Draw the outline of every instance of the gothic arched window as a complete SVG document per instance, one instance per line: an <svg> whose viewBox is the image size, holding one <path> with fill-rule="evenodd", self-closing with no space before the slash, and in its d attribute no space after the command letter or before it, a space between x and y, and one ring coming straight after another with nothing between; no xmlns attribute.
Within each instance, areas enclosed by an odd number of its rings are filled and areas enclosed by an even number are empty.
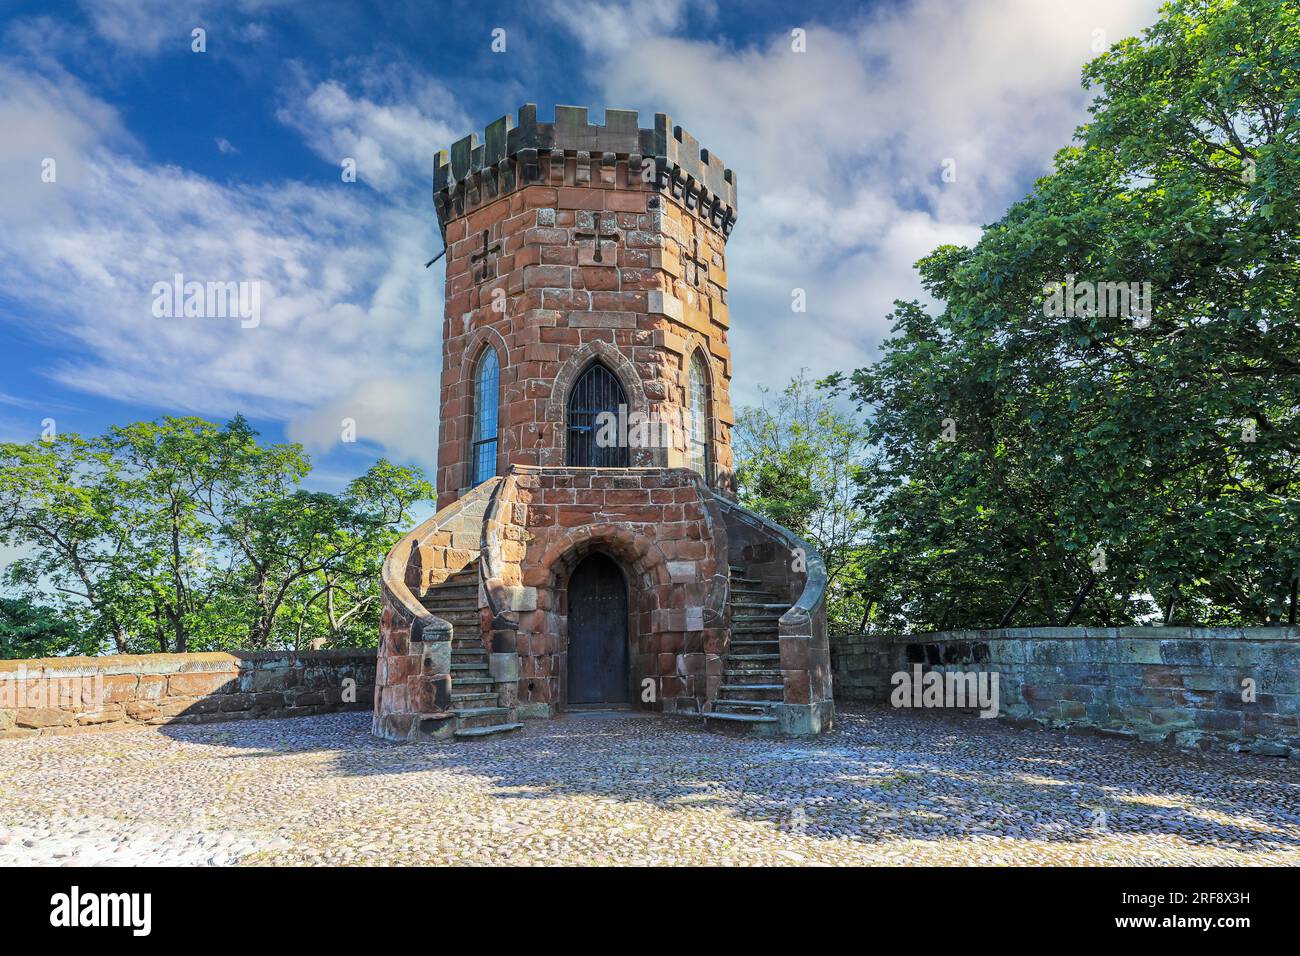
<svg viewBox="0 0 1300 956"><path fill-rule="evenodd" d="M474 421L472 441L473 485L477 485L497 474L497 447L499 399L499 363L495 350L489 346L484 350L476 368L475 379Z"/></svg>
<svg viewBox="0 0 1300 956"><path fill-rule="evenodd" d="M689 366L689 399L690 419L689 446L689 467L705 478L706 483L711 483L709 436L710 431L709 408L710 403L708 370L702 353L697 349L693 354Z"/></svg>
<svg viewBox="0 0 1300 956"><path fill-rule="evenodd" d="M578 379L569 394L567 413L567 441L566 462L568 466L589 467L629 467L629 453L626 438L628 427L622 420L628 411L624 390L615 375L602 364L596 363L589 367ZM603 412L614 418L602 417Z"/></svg>

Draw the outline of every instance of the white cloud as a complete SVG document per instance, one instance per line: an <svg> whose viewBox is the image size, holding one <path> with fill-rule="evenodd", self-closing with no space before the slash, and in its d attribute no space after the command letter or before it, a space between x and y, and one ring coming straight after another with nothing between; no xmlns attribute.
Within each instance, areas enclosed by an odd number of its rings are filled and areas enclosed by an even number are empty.
<svg viewBox="0 0 1300 956"><path fill-rule="evenodd" d="M169 410L273 417L290 421L290 431L323 448L339 417L356 417L365 437L430 465L436 456L436 404L442 283L422 263L438 245L431 210L419 202L403 202L331 175L318 183L284 182L256 186L224 185L174 166L156 164L109 144L120 128L113 111L65 77L55 82L0 62L0 128L20 124L27 136L0 141L0 170L23 174L0 187L29 198L24 207L5 203L0 213L0 288L27 307L21 313L45 335L58 337L68 346L47 374L82 391ZM425 198L429 163L417 161L416 142L447 124L408 105L355 104L340 84L327 85L334 114L305 108L329 143L336 135L332 123L356 121L374 107L366 133L394 191L404 184ZM261 324L243 329L237 319L154 318L151 288L178 273L188 280L261 283ZM57 151L77 174L43 185L30 154ZM323 83L306 91L305 103L318 102Z"/></svg>
<svg viewBox="0 0 1300 956"><path fill-rule="evenodd" d="M179 51L189 51L191 42L190 31L201 24L201 2L197 0L83 0L82 7L96 33L117 47L138 53L156 53L169 44Z"/></svg>
<svg viewBox="0 0 1300 956"><path fill-rule="evenodd" d="M608 3L603 0L551 0L548 4L549 18L569 31L587 51L612 56L637 43L664 34L673 32L682 26L690 9L694 6L705 18L712 18L716 11L714 4L705 0L694 3L689 0L658 0L651 2Z"/></svg>
<svg viewBox="0 0 1300 956"><path fill-rule="evenodd" d="M592 72L608 106L639 108L644 115L667 112L738 173L740 217L728 247L737 398L752 401L756 384L777 385L803 365L817 372L865 363L888 331L885 316L895 298L925 298L911 264L941 243L970 243L1040 176L1086 116L1087 93L1080 88L1080 67L1093 56L1094 30L1102 30L1110 43L1154 21L1158 0L1101 0L1084 5L1065 0L1015 0L994 4L975 0L916 0L882 8L848 25L825 26L808 17L805 53L793 53L788 32L775 33L763 47L734 49L724 42L661 36L614 48L600 41L592 20L560 18L597 57ZM807 291L809 313L790 312L791 289ZM604 17L639 16L640 4L606 9ZM941 165L948 157L956 161L957 182L943 183ZM674 6L670 24L680 21L682 8Z"/></svg>
<svg viewBox="0 0 1300 956"><path fill-rule="evenodd" d="M82 0L81 5L95 33L121 51L137 55L155 55L170 52L191 53L192 30L200 26L211 31L215 25L230 22L230 31L246 42L257 42L265 37L265 27L258 23L233 24L245 15L254 15L279 6L292 5L296 0ZM209 42L208 50L219 49L222 44Z"/></svg>
<svg viewBox="0 0 1300 956"><path fill-rule="evenodd" d="M355 96L342 81L334 79L313 83L301 68L296 69L296 82L276 117L299 132L314 152L333 164L341 164L346 157L356 160L358 178L377 189L390 192L402 185L416 184L420 195L428 197L434 151L461 137L473 126L460 109L456 98L443 84L395 66L378 66L368 61L355 61L339 69L361 91Z"/></svg>

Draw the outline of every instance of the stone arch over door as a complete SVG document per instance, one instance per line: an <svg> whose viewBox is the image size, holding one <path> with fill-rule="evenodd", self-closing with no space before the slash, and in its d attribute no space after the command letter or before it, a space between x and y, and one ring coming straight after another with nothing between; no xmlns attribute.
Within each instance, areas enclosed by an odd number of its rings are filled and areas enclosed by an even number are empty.
<svg viewBox="0 0 1300 956"><path fill-rule="evenodd" d="M542 465L563 466L567 459L567 410L569 394L579 377L592 365L599 362L607 367L623 387L628 403L630 413L648 413L648 404L640 378L633 363L616 347L606 341L595 341L586 344L572 353L557 372L546 407L545 419L555 437ZM629 464L633 467L663 467L666 463L665 449L634 449L630 449Z"/></svg>
<svg viewBox="0 0 1300 956"><path fill-rule="evenodd" d="M560 676L558 703L561 710L568 707L568 653L570 638L568 631L568 587L574 571L591 554L601 554L613 560L622 570L627 588L628 616L627 628L629 683L632 690L639 688L644 678L658 676L643 666L645 640L650 640L649 622L657 592L670 585L671 580L662 553L644 536L635 534L623 528L597 529L582 527L560 537L542 554L541 561L547 572L546 582L539 587L539 592L549 592L544 600L552 608L557 631L557 672ZM644 707L635 693L630 699L633 707Z"/></svg>

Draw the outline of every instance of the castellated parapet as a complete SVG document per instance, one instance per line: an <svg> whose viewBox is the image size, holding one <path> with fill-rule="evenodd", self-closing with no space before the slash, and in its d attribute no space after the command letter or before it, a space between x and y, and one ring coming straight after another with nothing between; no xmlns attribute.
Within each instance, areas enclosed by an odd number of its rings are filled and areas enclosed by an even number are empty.
<svg viewBox="0 0 1300 956"><path fill-rule="evenodd" d="M647 159L652 163L655 189L668 192L728 235L737 218L736 175L681 127L674 127L668 114L656 113L654 127L640 129L637 111L607 109L603 126L589 123L586 107L556 106L554 123L538 122L535 103L519 108L517 124L507 113L487 126L482 144L473 132L435 156L433 190L440 226L444 231L448 220L519 186L541 181L541 156L559 153L580 162L597 161L606 169L625 162L637 175L648 172Z"/></svg>

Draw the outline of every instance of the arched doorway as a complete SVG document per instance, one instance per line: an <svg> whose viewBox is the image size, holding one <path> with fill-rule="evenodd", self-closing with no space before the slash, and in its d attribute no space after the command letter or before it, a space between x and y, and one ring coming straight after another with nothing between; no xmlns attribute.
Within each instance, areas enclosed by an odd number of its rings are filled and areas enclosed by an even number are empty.
<svg viewBox="0 0 1300 956"><path fill-rule="evenodd" d="M618 565L606 555L594 552L583 559L570 575L567 594L568 601L567 699L570 706L626 705L630 702L628 655L628 598L626 582Z"/></svg>

